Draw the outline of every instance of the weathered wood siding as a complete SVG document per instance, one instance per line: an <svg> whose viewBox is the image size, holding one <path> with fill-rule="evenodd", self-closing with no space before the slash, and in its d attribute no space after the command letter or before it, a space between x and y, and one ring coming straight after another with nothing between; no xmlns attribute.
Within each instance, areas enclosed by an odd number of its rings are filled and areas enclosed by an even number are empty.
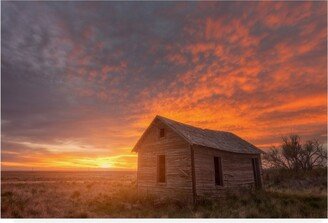
<svg viewBox="0 0 328 223"><path fill-rule="evenodd" d="M176 197L181 195L187 197L192 198L192 188L191 165L191 154L189 144L180 136L169 128L165 126L159 121L155 121L147 132L148 133L143 139L138 148L138 194L145 194L160 195L161 197L168 196ZM157 183L157 155L165 155L166 163L166 183ZM159 138L159 129L165 128L165 138Z"/></svg>
<svg viewBox="0 0 328 223"><path fill-rule="evenodd" d="M215 149L198 146L194 146L195 171L196 185L196 190L197 196L205 196L218 197L222 195L223 190L228 189L235 189L241 186L245 186L254 187L254 179L252 163L252 158L259 158L260 166L261 164L260 155L256 155L240 154L221 151ZM222 163L222 168L224 186L215 185L214 156L221 157Z"/></svg>

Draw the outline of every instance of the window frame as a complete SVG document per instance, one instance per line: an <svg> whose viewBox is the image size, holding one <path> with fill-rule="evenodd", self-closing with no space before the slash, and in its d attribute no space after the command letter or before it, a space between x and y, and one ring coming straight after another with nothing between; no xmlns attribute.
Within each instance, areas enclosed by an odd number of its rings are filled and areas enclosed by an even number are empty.
<svg viewBox="0 0 328 223"><path fill-rule="evenodd" d="M222 163L222 158L219 156L214 156L214 160L213 158L214 164L214 178L215 186L222 187L224 186L223 172Z"/></svg>

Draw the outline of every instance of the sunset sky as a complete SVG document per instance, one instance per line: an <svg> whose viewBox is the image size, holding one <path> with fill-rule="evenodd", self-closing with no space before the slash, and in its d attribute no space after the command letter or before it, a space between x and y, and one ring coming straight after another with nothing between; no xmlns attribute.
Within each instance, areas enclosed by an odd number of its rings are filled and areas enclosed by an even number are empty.
<svg viewBox="0 0 328 223"><path fill-rule="evenodd" d="M279 144L283 135L300 134L304 140L317 138L326 145L327 129L327 2L316 2L100 2L2 2L1 13L1 112L2 139L1 146L2 170L60 170L111 169L116 170L135 169L137 154L131 153L131 149L156 114L200 127L233 132L262 149Z"/></svg>

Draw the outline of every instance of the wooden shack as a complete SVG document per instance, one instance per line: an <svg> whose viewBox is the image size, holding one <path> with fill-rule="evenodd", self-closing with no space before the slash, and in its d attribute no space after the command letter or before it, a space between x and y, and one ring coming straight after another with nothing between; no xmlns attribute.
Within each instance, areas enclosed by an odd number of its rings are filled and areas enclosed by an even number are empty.
<svg viewBox="0 0 328 223"><path fill-rule="evenodd" d="M234 134L229 132L209 130L200 128L185 124L159 116L156 116L134 147L132 151L138 153L138 163L137 182L139 194L149 194L162 197L178 197L182 196L194 201L201 197L209 197L213 198L221 196L226 189L237 189L241 187L246 187L261 188L261 156L262 151L253 145Z"/></svg>

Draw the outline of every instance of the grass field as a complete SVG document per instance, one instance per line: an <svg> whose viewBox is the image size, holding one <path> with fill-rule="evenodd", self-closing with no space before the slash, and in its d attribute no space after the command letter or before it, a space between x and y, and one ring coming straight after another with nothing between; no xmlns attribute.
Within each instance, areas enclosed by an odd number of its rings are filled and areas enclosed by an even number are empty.
<svg viewBox="0 0 328 223"><path fill-rule="evenodd" d="M69 218L137 217L172 217L201 218L205 217L216 218L234 217L238 218L243 217L281 217L285 218L292 217L296 218L300 217L327 218L327 175L326 170L317 170L307 174L294 174L278 171L267 171L264 175L264 189L260 191L242 191L238 193L227 193L226 197L216 201L203 200L195 207L183 204L177 201L168 201L159 202L151 197L143 197L138 200L136 188L136 172L6 172L2 172L1 193L1 218L8 218L42 218L46 217Z"/></svg>

